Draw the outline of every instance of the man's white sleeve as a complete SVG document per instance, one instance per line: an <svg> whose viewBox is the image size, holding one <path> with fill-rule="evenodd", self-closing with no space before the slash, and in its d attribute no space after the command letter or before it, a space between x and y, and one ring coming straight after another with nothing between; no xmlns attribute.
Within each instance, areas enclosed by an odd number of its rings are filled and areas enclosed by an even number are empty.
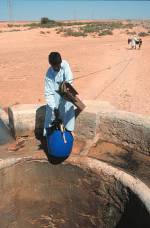
<svg viewBox="0 0 150 228"><path fill-rule="evenodd" d="M55 107L56 107L55 100L55 95L53 82L47 77L45 79L45 98L48 105L52 110L53 112Z"/></svg>
<svg viewBox="0 0 150 228"><path fill-rule="evenodd" d="M65 75L65 81L69 82L71 85L73 81L73 75L69 65L66 61L65 63L65 69L64 67Z"/></svg>

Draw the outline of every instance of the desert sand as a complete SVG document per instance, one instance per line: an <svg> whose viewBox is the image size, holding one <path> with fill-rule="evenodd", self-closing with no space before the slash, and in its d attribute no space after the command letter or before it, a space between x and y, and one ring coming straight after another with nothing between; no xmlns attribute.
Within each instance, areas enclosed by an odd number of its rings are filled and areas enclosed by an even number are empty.
<svg viewBox="0 0 150 228"><path fill-rule="evenodd" d="M73 72L74 78L81 77L74 81L74 85L80 95L80 99L94 99L104 101L108 101L118 109L145 115L146 116L150 116L150 107L149 103L150 91L150 36L143 37L143 44L141 50L131 50L127 43L128 36L123 30L115 30L113 35L109 35L95 38L91 36L85 37L65 37L61 34L56 34L55 29L45 29L37 28L37 29L17 31L7 32L0 32L0 107L5 108L14 104L21 103L44 103L44 80L46 72L49 66L48 63L48 54L52 51L56 51L60 52L63 58L69 62ZM0 23L0 29L1 31L7 27L5 23Z"/></svg>

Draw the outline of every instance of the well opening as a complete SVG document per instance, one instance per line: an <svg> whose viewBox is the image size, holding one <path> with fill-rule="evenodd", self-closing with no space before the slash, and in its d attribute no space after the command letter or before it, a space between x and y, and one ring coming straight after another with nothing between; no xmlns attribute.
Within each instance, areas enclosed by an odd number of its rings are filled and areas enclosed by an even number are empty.
<svg viewBox="0 0 150 228"><path fill-rule="evenodd" d="M121 228L128 227L144 228L149 227L149 215L145 207L135 194L114 177L102 171L98 174L93 169L88 166L80 166L73 164L70 162L57 165L51 165L45 160L30 160L22 159L20 162L4 167L0 169L0 181L1 185L0 190L1 199L0 212L0 227L16 227L21 228L39 227L74 228L81 227L85 228L100 227L112 228L111 227Z"/></svg>

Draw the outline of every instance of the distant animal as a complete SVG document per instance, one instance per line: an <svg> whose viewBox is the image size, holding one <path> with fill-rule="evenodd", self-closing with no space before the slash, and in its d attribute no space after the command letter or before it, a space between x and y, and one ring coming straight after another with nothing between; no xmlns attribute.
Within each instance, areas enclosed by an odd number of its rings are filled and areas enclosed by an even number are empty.
<svg viewBox="0 0 150 228"><path fill-rule="evenodd" d="M142 39L141 38L137 39L133 38L128 38L128 44L132 46L131 47L132 49L136 49L136 44L137 46L138 44L139 50L142 44Z"/></svg>

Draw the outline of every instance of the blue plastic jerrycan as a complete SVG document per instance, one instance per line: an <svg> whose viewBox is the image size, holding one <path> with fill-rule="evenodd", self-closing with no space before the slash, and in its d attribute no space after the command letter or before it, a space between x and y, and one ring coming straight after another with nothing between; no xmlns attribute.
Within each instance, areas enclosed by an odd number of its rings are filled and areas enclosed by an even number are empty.
<svg viewBox="0 0 150 228"><path fill-rule="evenodd" d="M47 139L48 151L49 155L60 158L67 157L70 155L73 145L74 138L73 137L71 133L72 132L67 131L63 131L63 132L60 130L55 130L48 134L47 135Z"/></svg>

